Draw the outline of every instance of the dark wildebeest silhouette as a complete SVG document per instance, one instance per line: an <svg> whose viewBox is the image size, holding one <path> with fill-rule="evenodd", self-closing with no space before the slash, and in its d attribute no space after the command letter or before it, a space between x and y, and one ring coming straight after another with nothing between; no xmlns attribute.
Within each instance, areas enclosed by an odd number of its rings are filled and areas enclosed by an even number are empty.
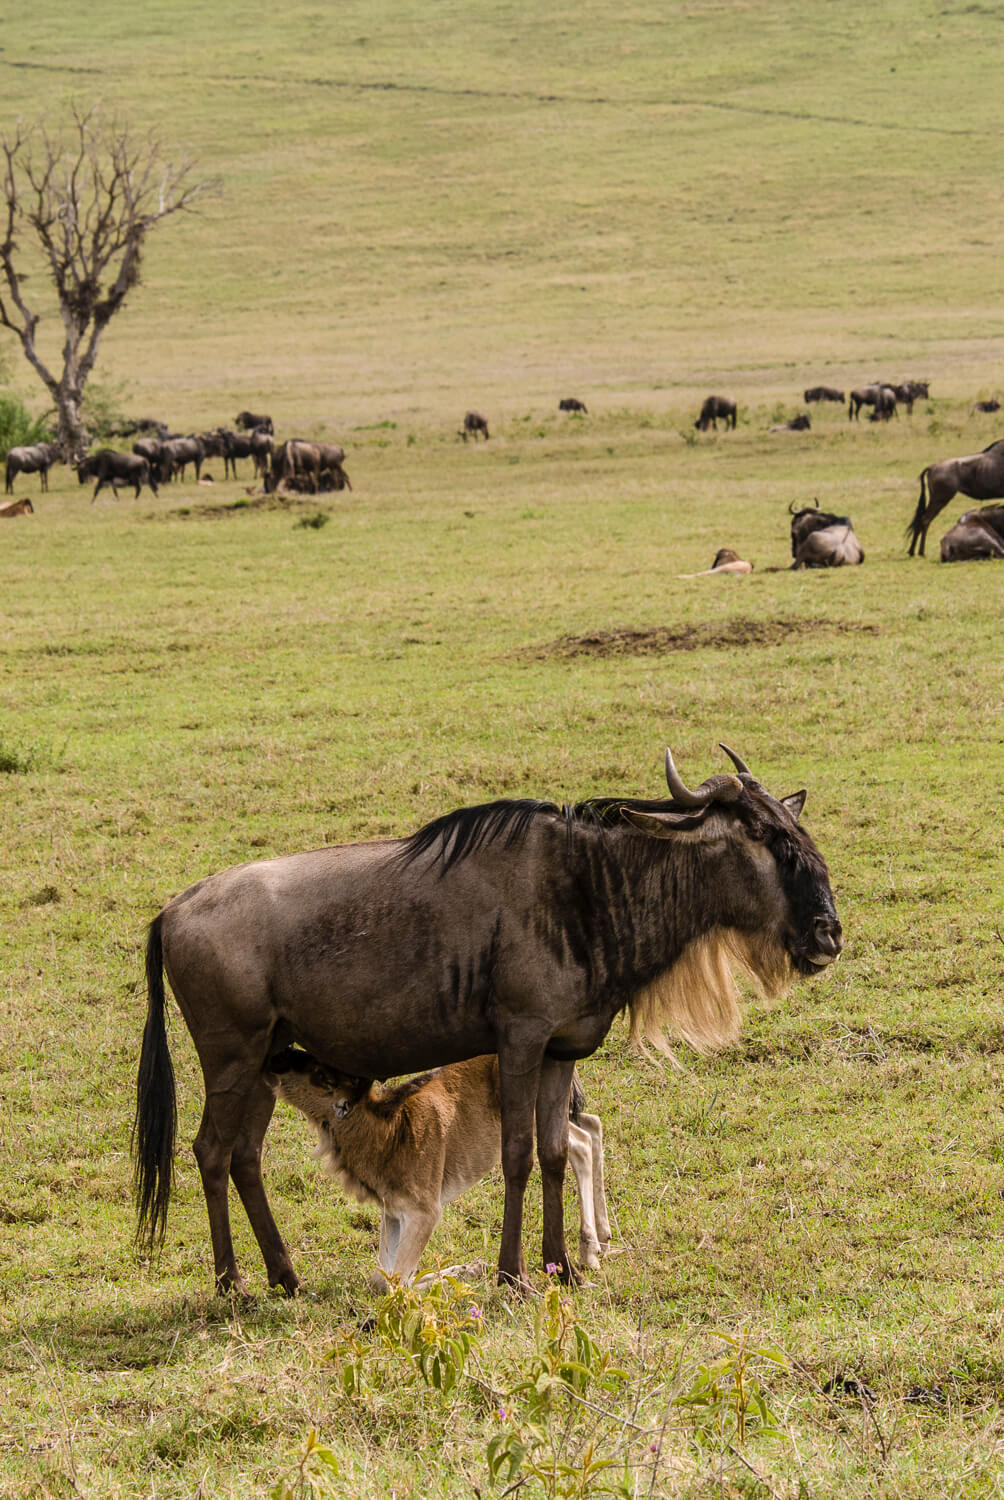
<svg viewBox="0 0 1004 1500"><path fill-rule="evenodd" d="M985 400L976 402L970 410L974 413L983 413L987 414L994 413L1000 410L1000 401L996 398L992 398Z"/></svg>
<svg viewBox="0 0 1004 1500"><path fill-rule="evenodd" d="M166 483L177 474L183 482L186 468L191 463L194 467L197 482L201 475L201 467L207 455L205 442L202 436L188 435L164 440L161 446L160 462L161 480ZM220 448L216 448L216 444L210 443L219 453Z"/></svg>
<svg viewBox="0 0 1004 1500"><path fill-rule="evenodd" d="M711 395L704 400L699 417L694 424L695 428L704 432L710 427L717 431L717 420L722 419L728 427L735 429L737 420L737 410L736 403L728 398Z"/></svg>
<svg viewBox="0 0 1004 1500"><path fill-rule="evenodd" d="M34 508L29 496L20 499L0 503L0 518L12 518L34 512Z"/></svg>
<svg viewBox="0 0 1004 1500"><path fill-rule="evenodd" d="M912 415L913 407L916 400L923 398L928 399L928 383L911 380L896 384L889 383L894 393L896 400L905 406L908 415Z"/></svg>
<svg viewBox="0 0 1004 1500"><path fill-rule="evenodd" d="M842 404L845 399L845 393L835 388L823 386L818 386L804 390L803 399L806 405L821 402L833 402Z"/></svg>
<svg viewBox="0 0 1004 1500"><path fill-rule="evenodd" d="M773 433L789 431L802 431L811 429L811 421L808 414L803 413L797 415L785 423L773 425L769 428L769 432Z"/></svg>
<svg viewBox="0 0 1004 1500"><path fill-rule="evenodd" d="M477 440L478 436L483 434L486 442L489 438L489 433L487 420L481 413L474 411L467 411L464 416L461 434L466 443L468 436L472 436Z"/></svg>
<svg viewBox="0 0 1004 1500"><path fill-rule="evenodd" d="M849 517L821 511L818 506L818 499L815 499L812 506L804 506L795 511L793 501L788 508L788 512L791 517L790 529L792 558L797 559L799 547L813 532L833 527L850 527L851 523Z"/></svg>
<svg viewBox="0 0 1004 1500"><path fill-rule="evenodd" d="M246 410L239 413L235 419L236 425L246 431L261 429L270 434L274 434L274 428L272 418L265 414L256 414Z"/></svg>
<svg viewBox="0 0 1004 1500"><path fill-rule="evenodd" d="M586 404L577 398L564 398L559 401L559 411L576 412L588 414Z"/></svg>
<svg viewBox="0 0 1004 1500"><path fill-rule="evenodd" d="M243 1291L228 1220L228 1178L232 1178L255 1232L271 1284L294 1292L299 1281L268 1205L261 1175L261 1147L275 1101L264 1075L271 1059L294 1042L327 1066L359 1078L382 1079L493 1052L498 1055L505 1201L499 1260L499 1280L528 1287L522 1244L523 1202L535 1137L543 1180L543 1260L574 1280L565 1242L562 1204L569 1094L575 1061L595 1052L618 1014L629 1012L633 1036L665 1047L664 1026L699 1049L718 1048L738 1035L741 1016L730 968L734 963L776 994L797 974L816 974L839 956L843 940L824 860L798 821L805 793L775 801L733 751L736 774L711 776L694 792L682 782L667 751L666 772L671 801L604 796L567 808L531 800L497 802L446 814L409 838L346 845L238 866L203 880L172 900L152 922L147 947L148 1009L139 1066L134 1136L139 1234L151 1244L162 1236L170 1197L176 1120L174 1079L165 1027L164 969L199 1054L207 1096L194 1148L207 1200L218 1289Z"/></svg>
<svg viewBox="0 0 1004 1500"><path fill-rule="evenodd" d="M871 406L878 415L878 420L887 420L895 414L896 400L894 389L883 383L875 383L852 390L849 397L848 408L848 419L858 420L861 408L866 405Z"/></svg>
<svg viewBox="0 0 1004 1500"><path fill-rule="evenodd" d="M910 540L909 555L924 555L927 531L932 521L957 493L979 501L1004 499L1004 438L989 445L980 453L942 461L928 466L920 474L920 495L916 510L907 530Z"/></svg>
<svg viewBox="0 0 1004 1500"><path fill-rule="evenodd" d="M991 506L975 511L966 512L941 540L941 562L947 562L993 558L998 559L1004 558L1004 506Z"/></svg>
<svg viewBox="0 0 1004 1500"><path fill-rule="evenodd" d="M152 477L157 483L165 482L169 475L165 476L162 468L163 446L163 440L157 437L147 436L136 439L132 446L132 452L147 459Z"/></svg>
<svg viewBox="0 0 1004 1500"><path fill-rule="evenodd" d="M101 489L107 485L111 487L117 500L119 485L133 486L138 500L143 484L148 485L156 497L158 493L157 483L152 476L149 461L142 455L105 449L78 462L76 466L79 483L83 484L93 478L97 481L92 497L93 504Z"/></svg>
<svg viewBox="0 0 1004 1500"><path fill-rule="evenodd" d="M13 494L13 481L18 473L39 473L41 491L48 492L48 472L52 465L63 460L63 449L59 443L43 441L35 444L12 447L7 453L5 476L5 493Z"/></svg>

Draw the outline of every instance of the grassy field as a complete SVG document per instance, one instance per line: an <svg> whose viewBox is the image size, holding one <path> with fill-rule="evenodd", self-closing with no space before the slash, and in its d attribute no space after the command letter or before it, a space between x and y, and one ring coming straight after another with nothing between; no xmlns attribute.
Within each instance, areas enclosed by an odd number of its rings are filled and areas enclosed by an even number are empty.
<svg viewBox="0 0 1004 1500"><path fill-rule="evenodd" d="M1002 1010L1000 569L933 561L959 499L933 527L927 561L908 560L903 539L923 465L1001 435L970 403L998 389L1004 333L998 301L1001 151L992 61L1002 10L895 6L861 16L756 4L549 10L395 4L318 8L151 8L140 32L124 6L101 0L22 17L0 57L9 111L35 115L95 97L190 149L225 189L200 218L151 240L144 287L108 336L101 374L125 409L197 427L261 406L279 425L343 440L354 492L272 506L249 499L250 478L95 503L62 468L32 515L0 536L0 914L0 1370L0 1493L15 1496L473 1495L595 1494L615 1481L637 1496L998 1496L1004 1493ZM171 894L225 864L346 839L405 833L447 809L500 796L658 795L666 742L691 783L722 767L717 740L733 743L776 793L809 787L806 822L829 860L848 945L838 969L769 1008L751 997L741 1047L664 1072L631 1055L621 1026L581 1071L606 1130L616 1253L569 1307L548 1290L526 1308L484 1282L364 1324L377 1220L318 1177L302 1122L280 1111L267 1142L266 1181L308 1295L290 1303L266 1294L259 1256L238 1212L239 1254L260 1299L240 1307L213 1299L204 1206L188 1147L201 1107L197 1061L182 1024L172 1025L183 1141L164 1254L142 1261L133 1247L129 1156L146 923ZM768 435L807 383L851 384L876 375L928 377L933 399L881 430L823 410L807 435ZM787 505L812 499L853 517L867 563L834 574L788 572ZM432 1244L444 1260L494 1259L502 1205L497 1178L456 1204ZM698 438L692 418L711 388L740 399L739 430ZM440 1350L448 1378L458 1321L471 1341L462 1378L427 1387L413 1350ZM680 580L725 544L756 563L750 578ZM488 412L493 440L475 448L455 436L466 404ZM491 1479L488 1446L500 1436L526 1453ZM558 417L562 394L586 398L589 418ZM577 1323L581 1372L559 1376ZM537 1192L531 1184L527 1249L540 1237Z"/></svg>

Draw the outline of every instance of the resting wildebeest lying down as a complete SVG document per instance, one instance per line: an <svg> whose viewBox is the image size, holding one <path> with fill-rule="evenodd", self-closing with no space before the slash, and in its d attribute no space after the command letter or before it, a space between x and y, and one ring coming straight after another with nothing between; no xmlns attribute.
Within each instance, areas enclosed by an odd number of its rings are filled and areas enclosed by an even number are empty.
<svg viewBox="0 0 1004 1500"><path fill-rule="evenodd" d="M941 562L1004 558L1004 506L993 506L964 513L957 523L941 539Z"/></svg>
<svg viewBox="0 0 1004 1500"><path fill-rule="evenodd" d="M687 579L712 575L744 575L753 572L753 565L746 561L742 560L734 550L727 548L722 548L717 552L710 568L699 572L687 575L676 575L680 578Z"/></svg>
<svg viewBox="0 0 1004 1500"><path fill-rule="evenodd" d="M157 484L152 475L149 462L143 455L105 449L79 461L75 467L80 485L95 477L97 481L92 497L93 504L104 485L111 486L117 500L118 485L133 486L138 500L143 484L149 485L156 497L158 493Z"/></svg>
<svg viewBox="0 0 1004 1500"><path fill-rule="evenodd" d="M924 556L927 531L932 521L958 492L973 500L992 500L1004 498L1004 438L989 445L980 453L942 461L928 466L920 475L920 497L913 517L906 530L910 538L909 555L913 556L919 544L919 555Z"/></svg>
<svg viewBox="0 0 1004 1500"><path fill-rule="evenodd" d="M789 506L793 568L835 566L861 563L864 559L864 554L853 531L849 517L820 511L816 500L813 507L804 507L796 512Z"/></svg>
<svg viewBox="0 0 1004 1500"><path fill-rule="evenodd" d="M974 413L982 413L987 414L994 413L1000 410L1000 401L996 398L989 399L976 402L970 410Z"/></svg>
<svg viewBox="0 0 1004 1500"><path fill-rule="evenodd" d="M483 434L485 441L489 440L489 433L487 420L481 413L474 411L467 411L464 416L461 434L465 441L470 434L477 440L479 434Z"/></svg>
<svg viewBox="0 0 1004 1500"><path fill-rule="evenodd" d="M243 1290L229 1224L228 1179L232 1178L259 1242L270 1284L294 1293L299 1280L269 1208L261 1175L261 1148L275 1101L263 1074L273 1058L294 1042L330 1067L360 1078L384 1079L493 1052L498 1055L505 1201L499 1259L500 1281L529 1287L522 1247L523 1200L536 1136L543 1188L543 1260L574 1280L564 1237L562 1191L567 1151L568 1102L575 1062L597 1050L618 1014L629 1013L632 1036L665 1048L664 1027L701 1051L722 1047L739 1035L740 1013L732 967L749 974L769 994L780 994L798 974L815 975L837 959L843 942L825 862L799 821L805 793L775 800L732 750L736 774L714 774L695 791L684 785L667 750L668 801L599 796L570 807L528 800L500 801L447 814L407 838L345 845L238 866L204 879L171 901L151 923L147 947L148 1008L139 1064L134 1135L138 1233L150 1245L163 1236L171 1189L176 1126L175 1084L165 1026L165 970L199 1055L207 1095L195 1148L208 1208L217 1288Z"/></svg>
<svg viewBox="0 0 1004 1500"><path fill-rule="evenodd" d="M578 412L588 414L586 404L577 398L564 398L559 401L559 411Z"/></svg>
<svg viewBox="0 0 1004 1500"><path fill-rule="evenodd" d="M703 402L700 414L694 425L698 430L705 431L710 427L717 431L717 422L720 418L726 422L726 426L735 429L737 420L737 410L736 403L728 398L713 395L707 397Z"/></svg>
<svg viewBox="0 0 1004 1500"><path fill-rule="evenodd" d="M811 421L808 414L798 414L787 422L769 427L769 432L773 433L789 431L802 431L811 429Z"/></svg>
<svg viewBox="0 0 1004 1500"><path fill-rule="evenodd" d="M34 512L34 507L29 497L0 503L0 518L12 518Z"/></svg>
<svg viewBox="0 0 1004 1500"><path fill-rule="evenodd" d="M5 493L13 494L13 481L18 473L40 473L40 487L43 492L48 492L48 470L53 464L63 461L63 451L59 443L51 442L40 442L32 445L11 447L7 454L5 474Z"/></svg>
<svg viewBox="0 0 1004 1500"><path fill-rule="evenodd" d="M845 393L835 388L823 386L818 386L804 390L803 399L806 405L821 402L833 402L842 404L845 398Z"/></svg>
<svg viewBox="0 0 1004 1500"><path fill-rule="evenodd" d="M381 1205L378 1266L369 1279L374 1289L385 1291L389 1274L410 1283L444 1206L488 1174L501 1160L501 1116L497 1057L491 1054L447 1066L387 1089L326 1067L309 1055L291 1048L270 1060L267 1079L277 1096L301 1111L316 1128L319 1161L351 1197ZM569 1156L576 1179L580 1205L579 1261L587 1268L596 1269L610 1239L603 1180L602 1128L599 1117L582 1113L583 1096L574 1078L569 1130Z"/></svg>

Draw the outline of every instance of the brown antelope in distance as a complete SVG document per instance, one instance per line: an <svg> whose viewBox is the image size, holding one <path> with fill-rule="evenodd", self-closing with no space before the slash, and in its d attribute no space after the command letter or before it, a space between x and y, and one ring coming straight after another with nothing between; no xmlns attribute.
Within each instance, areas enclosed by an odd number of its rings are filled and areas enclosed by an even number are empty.
<svg viewBox="0 0 1004 1500"><path fill-rule="evenodd" d="M487 1175L501 1160L501 1113L497 1056L488 1055L449 1065L387 1089L327 1067L305 1052L290 1048L270 1060L266 1076L278 1097L303 1112L318 1134L317 1158L348 1194L362 1202L377 1202L381 1211L378 1266L369 1282L377 1290L385 1289L388 1275L410 1282L445 1205ZM609 1244L610 1232L604 1192L602 1132L599 1117L583 1113L576 1079L568 1128L569 1156L577 1182L580 1205L579 1255L582 1265L594 1270Z"/></svg>

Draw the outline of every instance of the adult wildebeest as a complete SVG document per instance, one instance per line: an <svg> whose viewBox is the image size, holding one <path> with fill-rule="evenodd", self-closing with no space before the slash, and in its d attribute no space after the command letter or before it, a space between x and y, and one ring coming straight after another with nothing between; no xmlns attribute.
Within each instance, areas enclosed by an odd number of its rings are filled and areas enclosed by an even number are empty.
<svg viewBox="0 0 1004 1500"><path fill-rule="evenodd" d="M864 560L864 552L848 520L845 524L835 524L813 530L798 544L792 567L796 570L804 567L819 568L861 564Z"/></svg>
<svg viewBox="0 0 1004 1500"><path fill-rule="evenodd" d="M966 512L941 540L941 562L995 558L1004 558L1004 506L990 506L981 510Z"/></svg>
<svg viewBox="0 0 1004 1500"><path fill-rule="evenodd" d="M915 400L928 397L928 383L910 380L896 384L889 383L896 399L905 406L908 414L912 415Z"/></svg>
<svg viewBox="0 0 1004 1500"><path fill-rule="evenodd" d="M802 431L811 429L811 421L808 414L803 413L797 415L785 423L773 425L769 428L769 432L773 433L791 431Z"/></svg>
<svg viewBox="0 0 1004 1500"><path fill-rule="evenodd" d="M805 506L795 511L793 502L789 503L788 514L792 517L790 527L792 557L796 557L800 545L812 532L833 526L850 526L850 518L819 510L818 499L814 499L813 507Z"/></svg>
<svg viewBox="0 0 1004 1500"><path fill-rule="evenodd" d="M833 402L842 404L845 399L845 393L835 388L823 386L818 386L804 390L803 399L806 405L821 402Z"/></svg>
<svg viewBox="0 0 1004 1500"><path fill-rule="evenodd" d="M970 410L974 413L983 413L985 414L994 413L1000 410L1000 401L996 398L989 399L976 402Z"/></svg>
<svg viewBox="0 0 1004 1500"><path fill-rule="evenodd" d="M564 398L559 401L559 410L569 412L588 414L586 404L577 398Z"/></svg>
<svg viewBox="0 0 1004 1500"><path fill-rule="evenodd" d="M202 464L207 456L205 443L202 437L193 435L165 439L161 444L160 467L162 481L166 483L177 473L183 482L186 468L189 463L194 464L196 481L200 478Z"/></svg>
<svg viewBox="0 0 1004 1500"><path fill-rule="evenodd" d="M236 425L246 431L260 429L270 434L274 434L273 422L270 416L263 414L256 414L246 410L239 413L235 419Z"/></svg>
<svg viewBox="0 0 1004 1500"><path fill-rule="evenodd" d="M254 476L264 476L269 468L274 450L274 439L271 433L260 427L252 431L249 438L251 455L254 467Z"/></svg>
<svg viewBox="0 0 1004 1500"><path fill-rule="evenodd" d="M291 1048L269 1061L269 1079L278 1097L300 1110L312 1123L318 1135L317 1157L347 1193L363 1202L377 1202L381 1209L378 1267L369 1280L377 1291L385 1291L390 1274L410 1283L445 1205L490 1172L502 1158L498 1058L492 1054L453 1064L409 1080L389 1090L324 1066L308 1054ZM611 1239L603 1180L602 1126L598 1116L583 1114L581 1090L574 1079L569 1128L569 1158L575 1175L580 1204L579 1262L593 1270Z"/></svg>
<svg viewBox="0 0 1004 1500"><path fill-rule="evenodd" d="M703 402L700 414L694 425L697 430L706 431L710 425L716 432L718 419L724 420L727 427L735 429L737 421L737 404L728 398L713 395L707 397Z"/></svg>
<svg viewBox="0 0 1004 1500"><path fill-rule="evenodd" d="M467 411L464 416L461 434L466 443L468 436L472 436L477 440L478 436L482 434L487 442L489 438L488 421L481 413L474 411Z"/></svg>
<svg viewBox="0 0 1004 1500"><path fill-rule="evenodd" d="M710 568L690 575L676 575L680 578L688 579L715 574L736 576L748 574L753 571L753 565L749 562L741 559L733 549L723 548L717 552Z"/></svg>
<svg viewBox="0 0 1004 1500"><path fill-rule="evenodd" d="M873 420L887 420L896 414L896 396L893 388L883 383L875 383L851 390L848 405L848 418L858 420L861 408L865 405L871 406L874 410Z"/></svg>
<svg viewBox="0 0 1004 1500"><path fill-rule="evenodd" d="M104 485L110 485L117 500L118 485L134 486L135 498L139 498L142 486L146 484L157 495L158 489L147 458L138 454L105 449L79 461L76 468L79 483L83 484L94 477L97 481L92 497L93 504Z"/></svg>
<svg viewBox="0 0 1004 1500"><path fill-rule="evenodd" d="M942 461L929 466L920 474L920 495L916 511L906 531L910 538L909 555L924 555L927 531L932 521L957 493L979 501L1004 499L1004 438L989 445L980 453Z"/></svg>
<svg viewBox="0 0 1004 1500"><path fill-rule="evenodd" d="M13 501L7 501L0 503L0 518L12 518L34 512L34 508L30 498L26 497Z"/></svg>
<svg viewBox="0 0 1004 1500"><path fill-rule="evenodd" d="M225 478L232 476L236 479L236 461L240 458L254 458L253 438L259 429L255 429L251 432L237 432L221 429L219 433L221 452L224 459L224 470ZM269 435L262 433L263 437L271 444L272 440ZM258 464L255 459L253 472L258 473Z"/></svg>
<svg viewBox="0 0 1004 1500"><path fill-rule="evenodd" d="M633 1036L664 1046L663 1027L705 1051L736 1037L741 1019L730 965L752 974L768 993L779 993L796 973L815 974L837 958L843 942L824 860L798 821L805 793L775 801L731 750L737 775L713 775L694 792L684 785L667 750L666 769L671 801L604 796L570 807L526 800L463 809L439 818L409 838L341 846L234 867L201 881L170 902L152 922L147 947L148 1010L139 1066L134 1137L139 1233L151 1244L162 1236L170 1196L176 1119L173 1072L165 1029L165 969L201 1061L207 1100L194 1146L209 1211L217 1287L242 1290L229 1224L227 1186L231 1177L248 1214L273 1284L294 1292L299 1281L268 1205L261 1175L261 1145L275 1102L262 1070L293 1042L327 1065L360 1078L381 1079L492 1052L499 1056L505 1202L499 1259L500 1280L527 1286L522 1246L523 1199L536 1135L543 1180L543 1259L572 1278L561 1215L569 1092L575 1061L596 1051L618 1013L629 1011Z"/></svg>
<svg viewBox="0 0 1004 1500"><path fill-rule="evenodd" d="M7 453L5 476L5 493L13 494L13 481L18 473L39 473L41 491L48 492L48 471L54 463L63 461L63 451L59 443L51 442L41 442L30 445L12 447Z"/></svg>

